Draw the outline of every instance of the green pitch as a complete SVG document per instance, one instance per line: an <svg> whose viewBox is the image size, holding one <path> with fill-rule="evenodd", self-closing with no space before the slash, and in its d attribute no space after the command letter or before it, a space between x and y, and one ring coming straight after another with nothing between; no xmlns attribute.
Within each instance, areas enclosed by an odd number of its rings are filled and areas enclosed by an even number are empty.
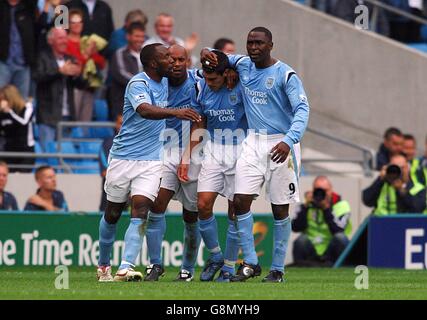
<svg viewBox="0 0 427 320"><path fill-rule="evenodd" d="M172 281L176 275L178 269L168 269L166 275L158 283L98 283L95 279L95 268L78 268L74 267L69 269L69 290L55 290L55 279L58 275L54 271L54 267L17 267L9 268L0 266L0 299L88 299L92 300L103 299L158 299L175 300L188 299L192 300L203 299L209 300L218 299L272 299L276 300L303 299L427 299L427 271L416 271L373 269L369 269L369 290L357 290L354 285L357 276L352 268L330 269L288 268L286 276L287 282L280 284L265 284L260 282L261 278L253 279L245 283L218 284L214 283L202 283L197 280L191 283L176 283Z"/></svg>

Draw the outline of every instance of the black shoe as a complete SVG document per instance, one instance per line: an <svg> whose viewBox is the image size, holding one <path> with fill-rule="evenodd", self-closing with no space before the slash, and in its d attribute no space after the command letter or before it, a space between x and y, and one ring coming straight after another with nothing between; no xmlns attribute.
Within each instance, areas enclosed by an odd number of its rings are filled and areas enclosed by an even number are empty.
<svg viewBox="0 0 427 320"><path fill-rule="evenodd" d="M147 266L146 271L146 276L144 277L144 281L158 281L160 277L162 277L163 276L165 272L163 267L162 266L158 264L154 264L154 265Z"/></svg>
<svg viewBox="0 0 427 320"><path fill-rule="evenodd" d="M191 282L193 280L193 276L192 273L184 269L181 269L174 281L181 282Z"/></svg>
<svg viewBox="0 0 427 320"><path fill-rule="evenodd" d="M267 276L263 278L262 282L279 283L284 282L283 275L284 274L280 271L276 270L271 270Z"/></svg>
<svg viewBox="0 0 427 320"><path fill-rule="evenodd" d="M239 266L236 275L230 278L231 283L232 282L243 282L249 279L250 278L256 277L261 275L262 269L261 271L261 267L259 264L255 265L251 265L244 262Z"/></svg>
<svg viewBox="0 0 427 320"><path fill-rule="evenodd" d="M223 267L224 263L224 261L222 260L218 262L216 262L212 260L208 260L205 267L202 272L200 276L200 281L213 281L214 278L217 272Z"/></svg>

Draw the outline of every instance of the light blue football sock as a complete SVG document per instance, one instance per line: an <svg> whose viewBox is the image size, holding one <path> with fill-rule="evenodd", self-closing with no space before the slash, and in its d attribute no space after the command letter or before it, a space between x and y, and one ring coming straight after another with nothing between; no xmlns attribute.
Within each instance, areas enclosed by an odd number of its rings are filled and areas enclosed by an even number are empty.
<svg viewBox="0 0 427 320"><path fill-rule="evenodd" d="M243 215L237 215L237 229L240 240L240 245L242 249L244 258L244 262L253 265L258 265L258 259L256 253L254 244L253 227L253 216L251 212L249 212Z"/></svg>
<svg viewBox="0 0 427 320"><path fill-rule="evenodd" d="M147 223L147 228L146 237L148 253L150 260L150 264L162 264L162 259L161 255L162 243L166 229L166 225L165 214L157 214L150 212Z"/></svg>
<svg viewBox="0 0 427 320"><path fill-rule="evenodd" d="M200 247L201 237L199 229L199 222L191 223L184 222L184 247L182 269L183 269L188 271L194 275L195 268L195 264L197 259L199 247Z"/></svg>
<svg viewBox="0 0 427 320"><path fill-rule="evenodd" d="M235 273L235 265L238 257L239 249L239 238L237 230L235 221L228 219L228 228L226 241L226 245L224 257L224 265L222 268L223 271L233 274Z"/></svg>
<svg viewBox="0 0 427 320"><path fill-rule="evenodd" d="M110 259L112 248L114 244L116 233L116 224L109 224L105 219L104 214L100 220L99 227L99 253L98 266L110 266Z"/></svg>
<svg viewBox="0 0 427 320"><path fill-rule="evenodd" d="M131 218L130 223L127 230L124 238L125 242L124 252L122 256L122 261L119 270L126 269L124 268L134 267L136 259L138 255L141 251L143 236L144 238L146 220L138 218Z"/></svg>
<svg viewBox="0 0 427 320"><path fill-rule="evenodd" d="M210 259L215 262L219 262L223 260L223 256L219 244L218 239L217 222L214 215L212 217L206 220L199 220L199 228L201 236L206 246L210 253Z"/></svg>
<svg viewBox="0 0 427 320"><path fill-rule="evenodd" d="M289 216L285 219L281 220L274 220L274 236L273 257L271 270L275 270L279 271L284 272L284 268L287 248L288 246L288 242L291 232L291 222Z"/></svg>

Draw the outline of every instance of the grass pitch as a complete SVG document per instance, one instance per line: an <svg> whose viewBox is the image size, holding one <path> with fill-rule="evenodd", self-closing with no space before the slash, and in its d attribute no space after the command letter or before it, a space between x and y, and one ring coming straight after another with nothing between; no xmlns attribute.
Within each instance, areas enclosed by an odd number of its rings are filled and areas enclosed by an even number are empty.
<svg viewBox="0 0 427 320"><path fill-rule="evenodd" d="M75 299L90 300L108 299L117 300L123 299L202 300L213 300L217 299L226 300L256 300L329 299L427 299L427 271L388 270L382 269L369 269L369 290L356 290L355 285L355 280L357 276L352 268L330 269L298 268L287 268L286 283L276 284L269 284L261 283L261 277L252 279L245 283L203 283L196 280L190 283L180 283L172 282L179 270L171 268L166 269L167 273L158 283L97 283L94 268L81 268L73 267L69 269L69 290L55 290L55 280L58 275L53 267L0 267L0 299L16 299L31 300L35 299L50 300L71 300ZM195 275L198 280L200 269Z"/></svg>

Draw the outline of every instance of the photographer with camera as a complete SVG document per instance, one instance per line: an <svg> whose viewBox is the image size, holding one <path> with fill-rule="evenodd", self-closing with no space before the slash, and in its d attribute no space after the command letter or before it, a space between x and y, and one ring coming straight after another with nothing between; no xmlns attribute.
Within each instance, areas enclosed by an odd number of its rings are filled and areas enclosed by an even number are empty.
<svg viewBox="0 0 427 320"><path fill-rule="evenodd" d="M382 167L379 177L367 188L363 191L362 196L363 203L367 206L375 208L373 212L374 215L382 216L399 213L422 213L426 206L426 193L425 186L419 182L419 179L413 179L410 174L409 164L403 155L393 155L389 164Z"/></svg>
<svg viewBox="0 0 427 320"><path fill-rule="evenodd" d="M348 237L351 232L350 213L350 207L349 203L341 198L341 196L334 192L331 183L327 177L323 176L317 176L313 183L313 190L305 193L305 202L300 208L292 222L292 231L303 233L295 240L293 248L293 256L296 265L313 266L331 266L338 258L349 242Z"/></svg>

